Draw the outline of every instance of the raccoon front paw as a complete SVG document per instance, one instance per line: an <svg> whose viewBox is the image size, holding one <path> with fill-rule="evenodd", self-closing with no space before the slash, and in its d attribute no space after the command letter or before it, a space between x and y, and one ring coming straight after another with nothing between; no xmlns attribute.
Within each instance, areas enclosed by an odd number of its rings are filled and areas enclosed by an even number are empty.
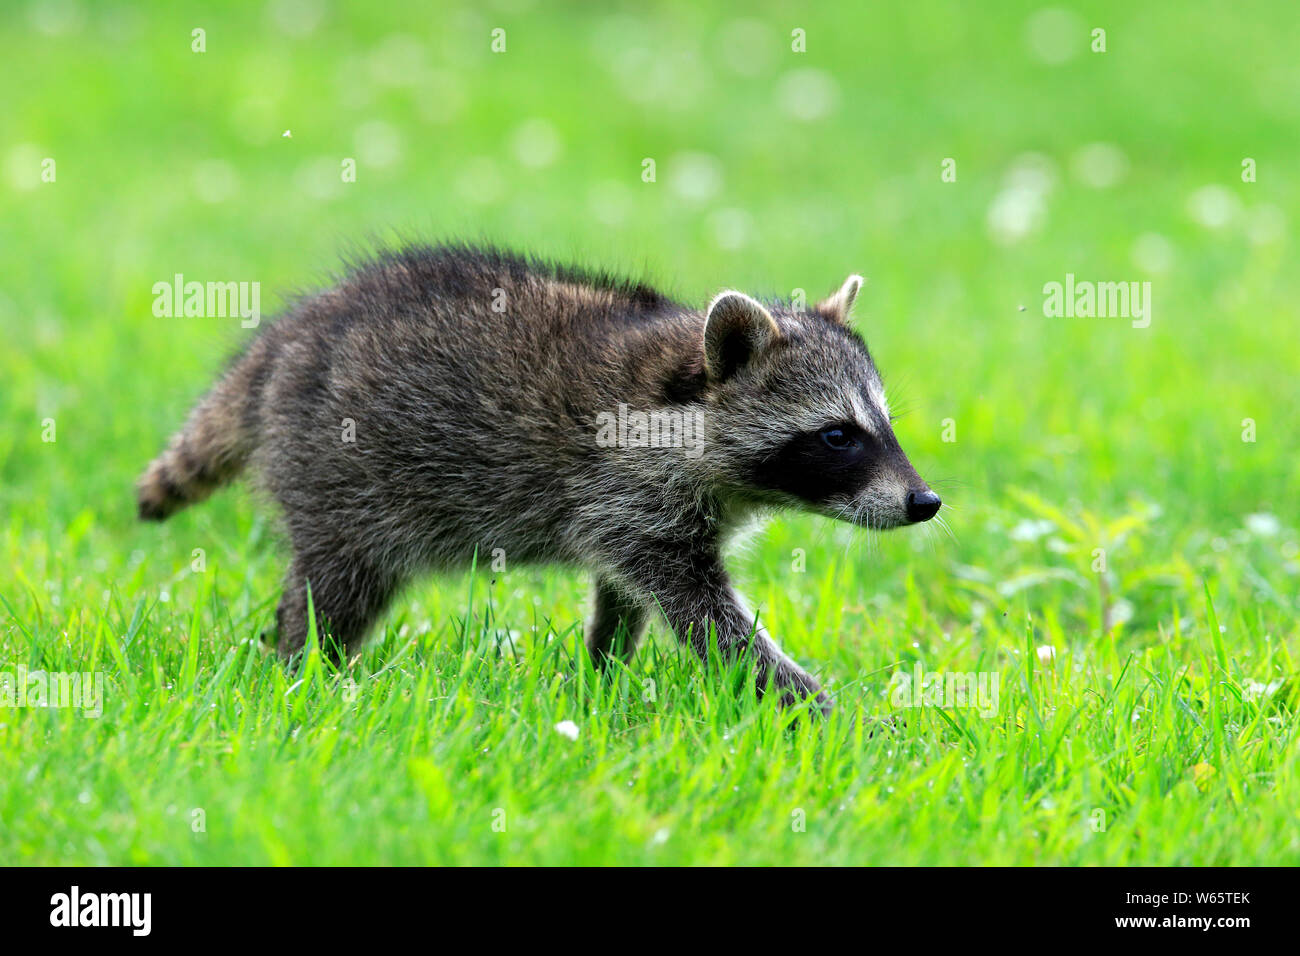
<svg viewBox="0 0 1300 956"><path fill-rule="evenodd" d="M814 678L792 661L784 660L777 664L770 683L770 689L779 695L780 704L786 707L793 706L804 700L812 699L812 710L828 717L833 708L833 702ZM765 674L760 679L758 691L761 698L767 683Z"/></svg>

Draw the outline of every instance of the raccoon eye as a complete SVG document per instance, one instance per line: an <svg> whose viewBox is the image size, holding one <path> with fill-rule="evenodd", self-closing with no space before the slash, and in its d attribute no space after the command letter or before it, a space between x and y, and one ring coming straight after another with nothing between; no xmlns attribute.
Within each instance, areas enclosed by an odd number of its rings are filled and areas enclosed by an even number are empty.
<svg viewBox="0 0 1300 956"><path fill-rule="evenodd" d="M819 435L824 444L836 451L850 451L856 449L860 443L840 428L831 428L821 431Z"/></svg>

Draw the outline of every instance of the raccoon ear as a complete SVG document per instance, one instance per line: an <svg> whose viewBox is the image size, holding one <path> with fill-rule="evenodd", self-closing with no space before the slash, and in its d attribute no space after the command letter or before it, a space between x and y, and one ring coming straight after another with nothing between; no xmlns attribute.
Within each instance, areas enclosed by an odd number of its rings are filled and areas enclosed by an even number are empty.
<svg viewBox="0 0 1300 956"><path fill-rule="evenodd" d="M848 319L854 302L865 280L859 274L852 274L845 281L839 290L834 294L818 303L817 311L829 318L841 324L847 324Z"/></svg>
<svg viewBox="0 0 1300 956"><path fill-rule="evenodd" d="M728 377L774 341L780 334L775 320L763 305L746 294L736 291L725 291L714 298L708 309L704 333L704 350L706 370L710 379L721 380Z"/></svg>

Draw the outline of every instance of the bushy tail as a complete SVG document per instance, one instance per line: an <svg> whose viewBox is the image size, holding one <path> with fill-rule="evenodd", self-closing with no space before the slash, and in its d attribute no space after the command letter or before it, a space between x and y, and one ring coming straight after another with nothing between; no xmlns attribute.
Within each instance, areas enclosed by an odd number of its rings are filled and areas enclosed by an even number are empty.
<svg viewBox="0 0 1300 956"><path fill-rule="evenodd" d="M201 501L240 473L257 444L257 413L266 359L264 342L255 340L248 352L238 359L222 378L192 411L183 429L172 438L168 446L148 467L137 483L139 517L143 520L161 521L188 505Z"/></svg>

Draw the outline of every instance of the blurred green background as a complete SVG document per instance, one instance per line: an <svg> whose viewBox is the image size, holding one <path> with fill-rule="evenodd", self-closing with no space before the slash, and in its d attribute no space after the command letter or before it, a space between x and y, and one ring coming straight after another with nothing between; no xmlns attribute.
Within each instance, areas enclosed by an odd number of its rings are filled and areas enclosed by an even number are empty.
<svg viewBox="0 0 1300 956"><path fill-rule="evenodd" d="M375 5L285 1L221 5L72 3L11 5L0 44L12 78L0 120L6 181L3 196L5 383L14 423L4 473L6 493L43 504L112 502L239 337L237 322L153 318L151 284L180 272L193 279L260 281L266 311L278 294L324 282L344 250L371 237L485 237L542 253L639 272L697 304L725 285L768 294L824 294L854 270L869 276L858 319L907 418L902 429L925 474L962 482L953 504L982 500L1010 483L1045 487L1103 506L1140 491L1159 501L1171 522L1206 521L1274 506L1295 497L1296 374L1294 237L1300 80L1290 5L1099 4L1053 13L1031 4L831 4L796 13L761 3L741 17L701 4L625 5L598 12L585 4ZM1152 280L1156 321L1145 331L1119 321L1044 318L1041 286L1070 272L1084 280ZM31 460L44 416L60 418L66 443L109 437L134 451L93 467L67 453ZM940 420L956 420L957 446L940 446ZM1259 442L1242 445L1241 419L1258 421ZM1107 29L1107 52L1090 52L1092 27ZM1257 160L1258 182L1241 182L1242 158ZM356 158L357 182L341 182L342 159ZM57 161L57 182L41 183L43 158ZM793 29L806 30L807 53L791 52ZM642 159L656 160L657 183L642 182ZM943 159L955 159L957 182L941 182ZM506 30L506 52L490 52L495 27ZM191 52L194 28L206 30L206 53Z"/></svg>
<svg viewBox="0 0 1300 956"><path fill-rule="evenodd" d="M0 112L0 501L6 660L39 659L92 620L122 632L140 599L157 608L155 640L178 640L200 597L189 562L200 546L218 571L212 610L199 606L214 655L266 622L283 560L266 511L244 491L228 492L161 528L136 526L131 484L246 333L235 318L155 318L152 285L181 272L189 281L259 281L268 316L285 295L327 284L345 253L400 239L484 238L548 256L635 273L696 305L723 287L815 300L855 271L869 277L855 314L884 374L902 443L920 472L944 495L952 537L926 529L869 541L815 518L784 517L739 558L740 576L791 653L879 701L893 663L913 657L992 659L1023 646L1025 617L1048 628L1033 638L1082 657L1108 639L1122 660L1182 636L1208 648L1204 588L1210 587L1237 683L1285 681L1297 638L1300 355L1296 238L1300 74L1294 3L1183 2L814 4L350 3L309 0L203 3L5 2L0 51L8 78ZM1043 285L1076 279L1151 282L1154 321L1044 316ZM526 571L498 596L498 618L545 616L562 629L580 621L584 583L565 573ZM463 609L465 581L421 583L389 617L390 635L437 631ZM32 853L71 861L95 856L37 839ZM17 762L42 736L30 727L0 752ZM1266 764L1294 782L1289 745ZM809 552L808 577L790 574L793 549ZM1090 566L1097 546L1111 553L1101 581ZM1197 654L1174 647L1170 666L1196 665ZM1188 750L1168 784L1204 755Z"/></svg>

